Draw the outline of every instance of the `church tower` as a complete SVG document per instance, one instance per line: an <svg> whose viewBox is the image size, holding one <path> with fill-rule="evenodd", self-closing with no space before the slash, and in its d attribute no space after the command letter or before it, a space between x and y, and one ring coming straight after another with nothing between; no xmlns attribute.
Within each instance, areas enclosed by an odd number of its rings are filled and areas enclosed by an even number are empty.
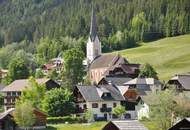
<svg viewBox="0 0 190 130"><path fill-rule="evenodd" d="M88 39L87 46L86 51L87 49L87 57L88 63L90 63L97 57L101 55L101 44L98 37L98 29L97 25L96 16L93 8L92 10L91 22L90 29L90 35Z"/></svg>

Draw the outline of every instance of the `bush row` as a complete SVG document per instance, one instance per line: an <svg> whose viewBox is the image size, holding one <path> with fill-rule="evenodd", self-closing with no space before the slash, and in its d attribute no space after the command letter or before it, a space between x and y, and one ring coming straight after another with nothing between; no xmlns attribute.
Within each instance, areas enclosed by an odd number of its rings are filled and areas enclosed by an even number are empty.
<svg viewBox="0 0 190 130"><path fill-rule="evenodd" d="M65 116L63 117L48 117L47 119L47 123L50 124L67 123L65 122L67 122L71 124L74 123L80 123L84 122L84 119L79 117Z"/></svg>

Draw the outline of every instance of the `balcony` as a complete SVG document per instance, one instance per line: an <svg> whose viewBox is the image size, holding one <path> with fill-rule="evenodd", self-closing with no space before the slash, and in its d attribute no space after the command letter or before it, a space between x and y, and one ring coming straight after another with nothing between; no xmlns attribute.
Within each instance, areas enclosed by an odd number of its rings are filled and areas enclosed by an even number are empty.
<svg viewBox="0 0 190 130"><path fill-rule="evenodd" d="M111 112L112 110L112 108L102 107L101 109L100 107L100 112Z"/></svg>

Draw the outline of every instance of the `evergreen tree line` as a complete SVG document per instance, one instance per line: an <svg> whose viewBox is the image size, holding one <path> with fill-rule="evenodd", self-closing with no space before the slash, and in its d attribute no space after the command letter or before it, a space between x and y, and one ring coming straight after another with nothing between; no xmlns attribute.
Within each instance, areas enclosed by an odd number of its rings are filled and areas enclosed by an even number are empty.
<svg viewBox="0 0 190 130"><path fill-rule="evenodd" d="M138 41L149 41L164 37L176 36L177 35L186 34L190 32L190 0L112 0L107 1L103 0L39 0L0 0L0 46L3 47L13 43L19 46L21 45L23 41L27 41L26 52L42 56L40 52L42 51L52 43L54 43L59 46L58 48L51 46L54 56L58 53L61 48L64 50L74 45L67 45L73 42L83 44L89 35L90 21L92 6L94 7L96 12L98 25L98 31L102 44L103 52L122 49L136 46ZM47 60L52 57L51 54L41 61ZM39 39L46 39L47 37L51 42L44 41ZM64 41L59 42L61 38L63 39L67 39L65 43ZM45 52L47 55L49 49ZM83 49L85 53L85 49L83 45ZM66 38L72 39L71 41ZM15 47L18 48L24 48L20 47Z"/></svg>

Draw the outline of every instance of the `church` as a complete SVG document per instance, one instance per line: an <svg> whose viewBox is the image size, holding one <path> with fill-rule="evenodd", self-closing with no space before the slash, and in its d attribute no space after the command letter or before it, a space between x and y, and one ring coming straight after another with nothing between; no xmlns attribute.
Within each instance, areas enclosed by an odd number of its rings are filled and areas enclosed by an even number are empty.
<svg viewBox="0 0 190 130"><path fill-rule="evenodd" d="M117 54L102 54L101 45L100 38L99 40L98 33L98 28L97 21L94 9L93 8L92 12L90 29L90 33L86 47L86 51L87 56L86 57L88 69L88 75L91 82L91 83L95 83L98 84L103 78L108 77L119 77L124 78L122 77L129 78L135 78L137 77L139 72L140 64L130 64L127 60L127 59Z"/></svg>

